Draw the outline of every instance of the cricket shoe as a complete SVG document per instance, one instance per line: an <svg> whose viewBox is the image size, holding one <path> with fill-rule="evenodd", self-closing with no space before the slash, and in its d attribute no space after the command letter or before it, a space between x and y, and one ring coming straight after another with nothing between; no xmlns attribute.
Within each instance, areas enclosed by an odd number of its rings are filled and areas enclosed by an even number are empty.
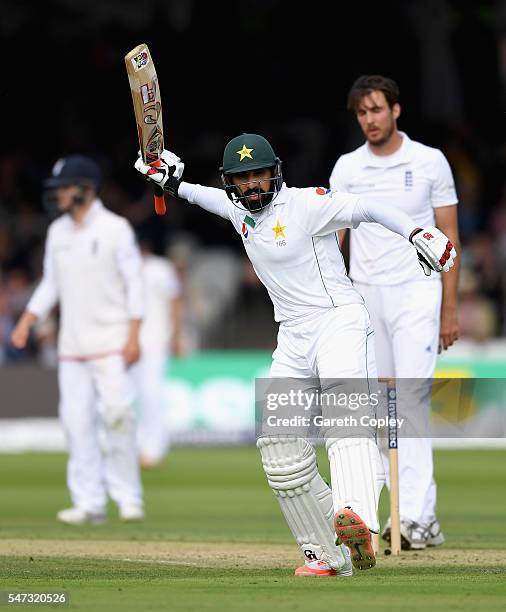
<svg viewBox="0 0 506 612"><path fill-rule="evenodd" d="M342 547L345 557L345 565L339 570L332 569L328 563L322 560L318 560L307 562L302 566L295 570L295 576L312 577L323 577L346 576L352 576L353 572L353 569L350 552L346 546Z"/></svg>
<svg viewBox="0 0 506 612"><path fill-rule="evenodd" d="M405 519L401 519L400 523L401 545L402 550L422 550L426 548L428 540L428 528L423 526L416 522ZM384 528L381 536L383 540L391 544L391 520L389 518Z"/></svg>
<svg viewBox="0 0 506 612"><path fill-rule="evenodd" d="M121 521L126 522L139 522L144 520L145 516L144 510L141 505L130 504L119 507L119 517Z"/></svg>
<svg viewBox="0 0 506 612"><path fill-rule="evenodd" d="M371 535L369 529L362 519L350 507L346 507L336 512L334 522L337 539L335 544L344 544L350 549L351 555L351 560L354 567L361 570L369 569L375 566L376 560Z"/></svg>
<svg viewBox="0 0 506 612"><path fill-rule="evenodd" d="M64 524L72 525L101 524L105 522L106 518L105 513L95 513L89 512L77 507L72 507L59 511L57 514L57 519Z"/></svg>
<svg viewBox="0 0 506 612"><path fill-rule="evenodd" d="M428 531L428 535L426 543L427 547L432 547L441 545L445 542L445 538L441 530L439 522L436 520L430 523L427 529Z"/></svg>

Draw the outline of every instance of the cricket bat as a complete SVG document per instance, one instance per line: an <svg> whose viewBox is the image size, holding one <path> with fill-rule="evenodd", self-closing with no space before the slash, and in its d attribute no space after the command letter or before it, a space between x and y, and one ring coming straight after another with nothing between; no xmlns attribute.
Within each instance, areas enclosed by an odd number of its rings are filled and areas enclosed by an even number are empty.
<svg viewBox="0 0 506 612"><path fill-rule="evenodd" d="M146 44L140 44L126 54L125 59L126 66L133 102L141 153L144 163L157 167L160 163L160 157L164 148L161 97L157 76L151 54ZM163 190L158 185L155 189L155 212L159 215L163 215L166 211Z"/></svg>

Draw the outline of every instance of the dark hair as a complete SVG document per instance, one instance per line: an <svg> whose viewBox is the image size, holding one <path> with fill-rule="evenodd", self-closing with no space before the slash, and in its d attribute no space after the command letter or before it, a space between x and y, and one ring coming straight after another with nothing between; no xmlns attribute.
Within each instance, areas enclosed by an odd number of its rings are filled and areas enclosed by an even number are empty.
<svg viewBox="0 0 506 612"><path fill-rule="evenodd" d="M347 108L356 112L363 97L368 95L374 91L382 91L391 109L399 100L399 88L396 82L389 78L378 75L363 75L356 79L351 88L348 95Z"/></svg>

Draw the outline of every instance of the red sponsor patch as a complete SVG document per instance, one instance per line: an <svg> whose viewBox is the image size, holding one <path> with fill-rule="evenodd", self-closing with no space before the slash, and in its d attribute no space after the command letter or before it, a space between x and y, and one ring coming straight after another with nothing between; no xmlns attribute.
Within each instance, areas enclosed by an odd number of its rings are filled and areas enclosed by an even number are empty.
<svg viewBox="0 0 506 612"><path fill-rule="evenodd" d="M431 233L427 232L426 231L423 235L424 238L428 240L430 240L434 238L434 237Z"/></svg>
<svg viewBox="0 0 506 612"><path fill-rule="evenodd" d="M316 193L319 195L326 195L327 192L328 194L328 190L322 187L318 187L317 189L316 187Z"/></svg>

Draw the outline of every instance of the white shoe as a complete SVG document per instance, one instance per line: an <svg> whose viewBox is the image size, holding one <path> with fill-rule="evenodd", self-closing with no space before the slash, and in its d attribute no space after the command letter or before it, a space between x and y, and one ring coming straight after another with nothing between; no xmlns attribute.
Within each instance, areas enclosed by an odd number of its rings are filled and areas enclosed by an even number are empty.
<svg viewBox="0 0 506 612"><path fill-rule="evenodd" d="M144 508L140 505L126 505L119 508L119 517L121 521L128 522L136 522L143 521L145 517Z"/></svg>
<svg viewBox="0 0 506 612"><path fill-rule="evenodd" d="M428 528L414 521L403 519L401 519L400 529L401 535L401 547L405 550L421 550L426 548L428 537Z"/></svg>
<svg viewBox="0 0 506 612"><path fill-rule="evenodd" d="M63 523L71 525L98 524L104 523L106 519L105 513L92 513L77 507L72 507L59 511L56 516L58 520Z"/></svg>
<svg viewBox="0 0 506 612"><path fill-rule="evenodd" d="M436 520L429 524L428 528L428 532L427 545L429 547L439 546L445 542L445 538L441 530L439 522Z"/></svg>
<svg viewBox="0 0 506 612"><path fill-rule="evenodd" d="M427 527L423 526L416 522L405 519L401 519L400 525L401 545L402 550L424 550L428 544L429 532ZM390 544L391 544L391 520L389 517L381 534L382 539Z"/></svg>

